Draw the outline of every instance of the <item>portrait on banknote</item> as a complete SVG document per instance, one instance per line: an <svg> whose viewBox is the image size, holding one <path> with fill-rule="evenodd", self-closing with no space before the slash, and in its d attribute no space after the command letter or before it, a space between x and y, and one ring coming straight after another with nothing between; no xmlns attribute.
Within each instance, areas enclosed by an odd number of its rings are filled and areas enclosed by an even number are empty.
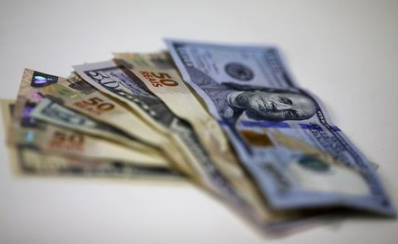
<svg viewBox="0 0 398 244"><path fill-rule="evenodd" d="M248 119L258 121L262 121L279 122L289 120L303 120L311 118L316 112L317 108L316 102L310 97L300 92L283 89L273 89L269 88L244 85L228 82L224 82L220 83L215 81L211 77L196 69L188 67L188 71L192 77L195 77L196 84L206 93L213 102L222 118L233 125L242 115ZM235 68L233 75L238 76L238 72L243 80L250 76L250 73L244 72L239 72Z"/></svg>

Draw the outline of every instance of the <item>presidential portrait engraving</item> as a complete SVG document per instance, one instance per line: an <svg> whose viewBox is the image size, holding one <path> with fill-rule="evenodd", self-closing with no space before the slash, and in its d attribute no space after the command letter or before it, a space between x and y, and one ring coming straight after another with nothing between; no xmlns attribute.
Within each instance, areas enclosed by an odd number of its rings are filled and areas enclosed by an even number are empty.
<svg viewBox="0 0 398 244"><path fill-rule="evenodd" d="M221 118L233 124L243 115L248 119L258 121L280 122L290 120L305 120L311 118L316 112L318 107L315 101L310 97L305 94L295 91L280 89L273 89L269 88L244 85L228 82L218 83L211 77L197 69L187 67L190 77L194 77L195 82L209 97L213 102Z"/></svg>

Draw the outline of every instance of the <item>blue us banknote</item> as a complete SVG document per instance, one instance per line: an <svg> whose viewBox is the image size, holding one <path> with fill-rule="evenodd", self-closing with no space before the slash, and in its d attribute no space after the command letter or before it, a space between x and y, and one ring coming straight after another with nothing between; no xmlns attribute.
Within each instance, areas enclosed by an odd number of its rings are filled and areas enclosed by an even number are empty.
<svg viewBox="0 0 398 244"><path fill-rule="evenodd" d="M352 144L338 127L333 124L319 99L308 91L300 88L289 71L278 48L263 46L236 46L168 39L166 41L173 59L184 79L204 101L209 111L218 121L225 131L245 167L259 186L261 192L273 208L279 210L316 207L345 206L390 216L395 216L395 210L372 166L365 156Z"/></svg>

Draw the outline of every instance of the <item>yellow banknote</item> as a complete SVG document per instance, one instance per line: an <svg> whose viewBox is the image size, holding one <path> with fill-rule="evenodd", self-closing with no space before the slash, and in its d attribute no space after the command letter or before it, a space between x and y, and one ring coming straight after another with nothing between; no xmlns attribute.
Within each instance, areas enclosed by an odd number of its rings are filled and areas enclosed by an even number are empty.
<svg viewBox="0 0 398 244"><path fill-rule="evenodd" d="M184 179L181 175L174 171L163 165L152 165L137 163L132 163L131 158L127 159L131 162L126 162L116 159L119 157L105 154L105 157L100 157L93 152L91 155L87 155L87 150L84 149L86 142L79 146L77 146L64 140L73 135L71 131L65 134L58 134L57 139L48 141L52 144L58 145L37 145L34 143L26 143L23 141L16 141L7 145L11 162L15 172L25 175L41 175L91 177L126 179L175 180L180 181ZM8 100L1 100L2 119L7 138L13 135L14 131L10 130L11 124L11 116L15 106L15 102ZM86 153L81 153L83 149Z"/></svg>
<svg viewBox="0 0 398 244"><path fill-rule="evenodd" d="M117 133L122 135L118 137L119 142L123 143L127 140L119 141L127 136L134 138L142 143L160 150L169 161L172 161L171 166L179 169L183 169L185 164L183 159L180 157L176 147L172 143L169 138L162 134L157 132L140 118L127 106L123 103L116 100L99 91L88 83L81 79L75 72L66 79L59 78L58 84L54 84L58 87L47 94L62 103L62 105L87 116L93 120L102 122L108 124L117 129ZM103 137L108 135L99 130L97 135ZM129 141L126 142L128 146Z"/></svg>
<svg viewBox="0 0 398 244"><path fill-rule="evenodd" d="M33 145L49 151L55 151L61 153L71 153L90 156L96 155L126 162L138 162L141 164L153 164L167 166L169 162L158 151L137 141L132 138L126 138L125 140L132 141L131 146L134 142L135 147L129 147L118 145L112 142L92 137L82 133L76 133L63 129L55 127L47 123L41 123L32 117L32 113L39 102L43 100L44 95L48 95L55 91L61 89L57 86L58 77L39 72L26 69L24 72L19 91L18 98L13 115L12 131L10 139L18 143L23 143ZM111 127L99 123L94 120L83 120L78 117L74 117L57 111L56 115L62 119L60 121L70 126L63 126L74 130L74 126L80 129L88 128L87 131L90 129L98 134L102 133L109 136L110 139L122 137L123 133L119 135L114 133ZM77 125L72 123L78 123Z"/></svg>

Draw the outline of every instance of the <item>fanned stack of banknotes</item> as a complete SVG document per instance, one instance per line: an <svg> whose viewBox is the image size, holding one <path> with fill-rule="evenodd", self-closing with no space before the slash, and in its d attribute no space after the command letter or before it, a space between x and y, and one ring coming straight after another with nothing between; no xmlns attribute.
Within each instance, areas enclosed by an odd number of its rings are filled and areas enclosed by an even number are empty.
<svg viewBox="0 0 398 244"><path fill-rule="evenodd" d="M115 53L113 60L72 66L74 70L67 79L41 71L26 69L23 73L17 100L13 102L3 102L3 111L7 124L8 141L16 167L22 174L91 177L105 177L129 179L170 180L188 180L221 201L262 232L278 232L332 215L353 210L394 218L396 212L376 173L376 169L331 120L320 100L309 91L299 87L289 70L279 49L269 46L239 46L166 39L168 50L156 53Z"/></svg>

